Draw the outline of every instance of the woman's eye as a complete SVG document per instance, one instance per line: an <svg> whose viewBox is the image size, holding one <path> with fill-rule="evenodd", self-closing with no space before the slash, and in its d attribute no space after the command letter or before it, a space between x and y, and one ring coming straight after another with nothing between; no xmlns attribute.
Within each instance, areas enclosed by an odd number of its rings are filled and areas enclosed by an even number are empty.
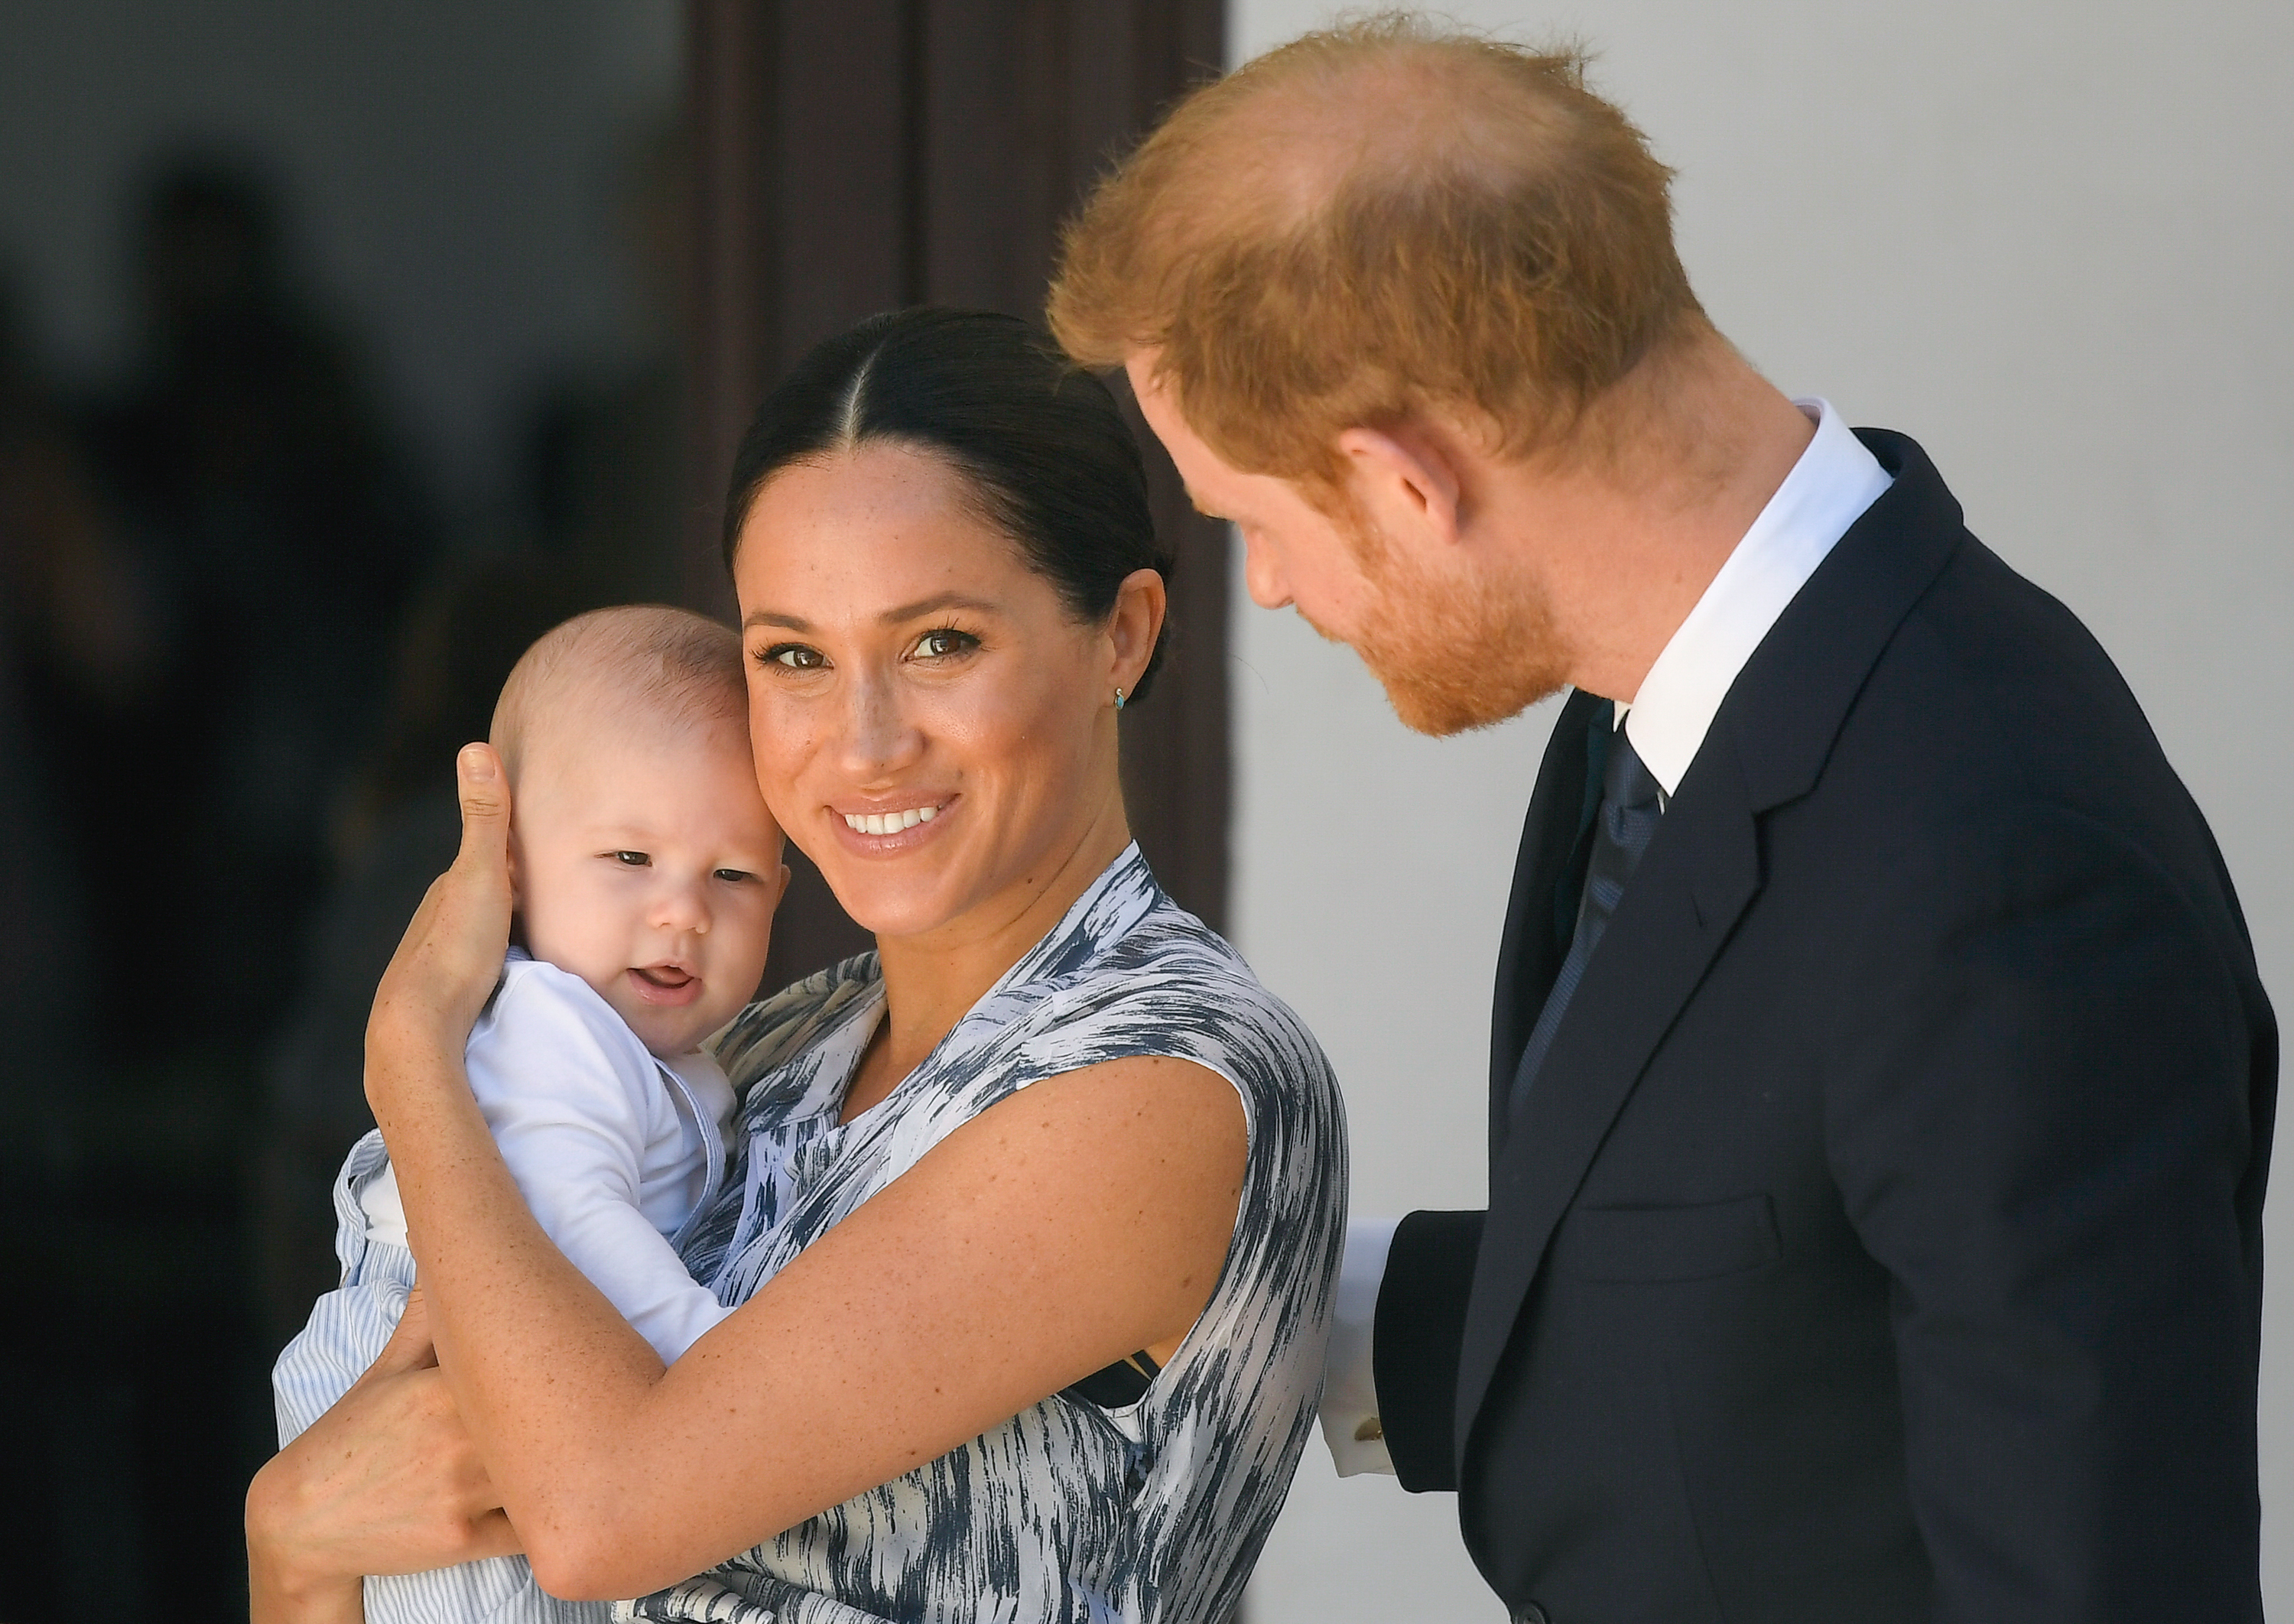
<svg viewBox="0 0 2294 1624"><path fill-rule="evenodd" d="M940 628L927 632L921 637L912 651L913 658L943 658L964 653L978 646L979 639L974 635L950 628Z"/></svg>
<svg viewBox="0 0 2294 1624"><path fill-rule="evenodd" d="M767 648L760 657L761 662L775 664L792 670L815 670L825 666L826 661L818 650L806 646L794 644L781 644Z"/></svg>
<svg viewBox="0 0 2294 1624"><path fill-rule="evenodd" d="M626 866L638 867L648 866L650 862L649 855L642 851L626 850L618 850L610 854L615 860Z"/></svg>

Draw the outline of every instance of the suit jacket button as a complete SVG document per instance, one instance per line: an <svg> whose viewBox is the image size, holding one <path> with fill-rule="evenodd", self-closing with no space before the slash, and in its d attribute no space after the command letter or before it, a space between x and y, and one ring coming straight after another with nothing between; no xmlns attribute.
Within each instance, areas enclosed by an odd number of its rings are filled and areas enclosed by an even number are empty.
<svg viewBox="0 0 2294 1624"><path fill-rule="evenodd" d="M1533 1600L1522 1604L1514 1609L1511 1614L1511 1624L1552 1624L1548 1612L1541 1604Z"/></svg>

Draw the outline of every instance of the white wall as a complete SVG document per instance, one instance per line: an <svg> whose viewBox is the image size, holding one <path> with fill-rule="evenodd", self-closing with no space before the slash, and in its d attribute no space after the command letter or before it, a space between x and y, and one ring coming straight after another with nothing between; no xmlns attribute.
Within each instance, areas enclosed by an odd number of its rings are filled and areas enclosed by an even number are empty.
<svg viewBox="0 0 2294 1624"><path fill-rule="evenodd" d="M2113 0L1940 0L1915 8L1866 0L1609 0L1598 8L1471 0L1462 15L1516 38L1574 34L1597 48L1596 85L1625 105L1677 169L1680 236L1692 276L1718 324L1781 386L1828 395L1852 421L1902 428L1931 451L1984 540L2081 614L2119 661L2217 833L2243 897L2266 982L2281 1011L2294 1010L2294 863L2284 828L2294 785L2287 706L2294 695L2294 110L2282 83L2294 48L2294 9L2271 0L2193 0L2170 9ZM1347 1086L1359 1212L1481 1202L1485 1032L1492 968L1512 849L1551 710L1468 739L1432 743L1405 734L1350 654L1243 601L1238 582L1236 927L1241 947L1320 1034ZM1252 1588L1252 1624L1500 1618L1458 1545L1450 1497L1405 1497L1387 1480L1336 1480L1317 1442ZM2274 1265L2262 1402L2267 1594L2294 1610L2294 1171L2282 1166L2270 1216ZM1234 0L1231 31L1238 61L1324 20L1319 0Z"/></svg>

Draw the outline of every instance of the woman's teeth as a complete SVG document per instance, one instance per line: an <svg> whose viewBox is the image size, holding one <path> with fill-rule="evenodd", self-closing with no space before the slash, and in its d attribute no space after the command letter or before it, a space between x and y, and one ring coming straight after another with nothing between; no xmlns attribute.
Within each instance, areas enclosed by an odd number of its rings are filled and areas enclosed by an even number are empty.
<svg viewBox="0 0 2294 1624"><path fill-rule="evenodd" d="M920 808L882 814L842 815L849 827L858 832L877 835L892 834L932 820L940 808L931 805Z"/></svg>

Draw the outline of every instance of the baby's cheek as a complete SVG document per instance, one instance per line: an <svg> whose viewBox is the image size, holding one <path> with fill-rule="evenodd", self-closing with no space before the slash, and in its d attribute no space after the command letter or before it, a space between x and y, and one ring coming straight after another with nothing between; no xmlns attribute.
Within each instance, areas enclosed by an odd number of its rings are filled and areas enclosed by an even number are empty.
<svg viewBox="0 0 2294 1624"><path fill-rule="evenodd" d="M729 992L737 989L741 1004L755 995L755 990L763 975L769 951L772 921L770 909L761 909L757 917L744 923L738 949L731 955L727 973L721 978Z"/></svg>
<svg viewBox="0 0 2294 1624"><path fill-rule="evenodd" d="M571 898L555 897L528 911L527 949L534 957L577 976L616 1006L628 992L622 983L629 963L630 928L616 918L612 905L565 905Z"/></svg>

